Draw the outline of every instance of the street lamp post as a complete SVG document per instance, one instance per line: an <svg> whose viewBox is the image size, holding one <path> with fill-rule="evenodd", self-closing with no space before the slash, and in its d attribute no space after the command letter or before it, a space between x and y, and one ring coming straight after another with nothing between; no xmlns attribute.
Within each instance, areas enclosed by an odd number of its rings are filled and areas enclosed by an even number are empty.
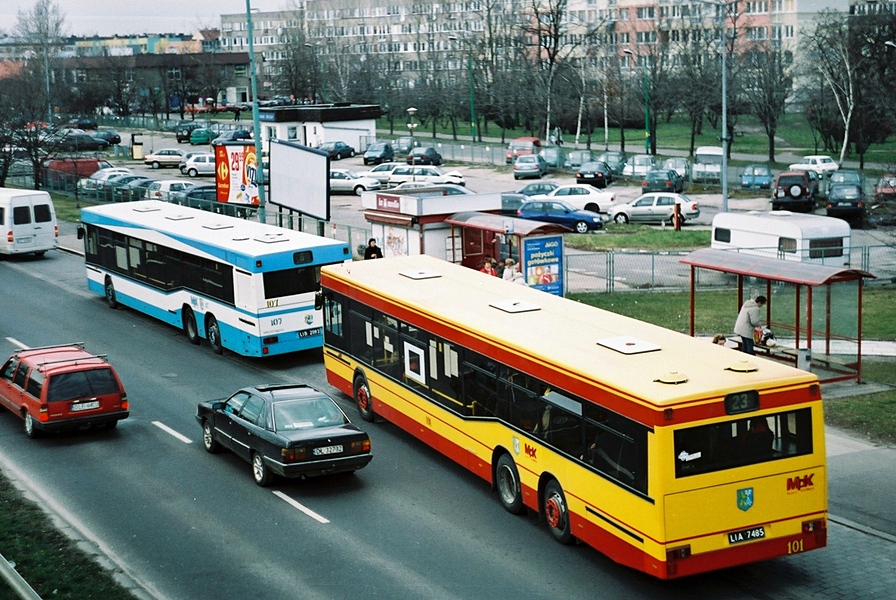
<svg viewBox="0 0 896 600"><path fill-rule="evenodd" d="M263 159L261 144L261 134L258 105L257 76L254 51L251 0L246 0L247 32L249 48L250 70L250 77L252 97L253 130L256 159L256 169L255 180L258 191L259 209L258 213L260 222L265 223L266 219Z"/></svg>
<svg viewBox="0 0 896 600"><path fill-rule="evenodd" d="M471 136L471 156L475 159L474 145L476 141L476 133L477 123L475 111L475 93L473 63L473 46L470 40L464 38L460 38L456 36L449 36L448 40L456 41L460 41L467 45L468 55L469 94L470 102Z"/></svg>
<svg viewBox="0 0 896 600"><path fill-rule="evenodd" d="M645 63L643 70L644 104L645 128L645 153L650 155L650 133L649 110L649 71ZM635 53L629 49L625 49L622 51L632 57L633 63L635 60Z"/></svg>

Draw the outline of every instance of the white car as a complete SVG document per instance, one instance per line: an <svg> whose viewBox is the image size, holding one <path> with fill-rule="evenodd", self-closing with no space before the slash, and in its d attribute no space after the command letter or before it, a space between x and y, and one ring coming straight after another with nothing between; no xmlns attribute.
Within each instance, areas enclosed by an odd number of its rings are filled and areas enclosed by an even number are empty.
<svg viewBox="0 0 896 600"><path fill-rule="evenodd" d="M117 175L126 174L133 174L132 170L128 168L113 167L99 170L88 177L79 180L77 186L80 192L97 190L100 182Z"/></svg>
<svg viewBox="0 0 896 600"><path fill-rule="evenodd" d="M145 198L149 200L155 200L168 201L171 193L184 191L195 186L194 182L187 180L174 179L170 180L165 180L155 181L147 187L145 194Z"/></svg>
<svg viewBox="0 0 896 600"><path fill-rule="evenodd" d="M462 174L457 171L446 172L436 166L414 165L401 165L394 168L388 180L390 186L395 186L408 181L422 181L434 184L441 184L450 183L465 186L465 180Z"/></svg>
<svg viewBox="0 0 896 600"><path fill-rule="evenodd" d="M545 194L531 196L528 200L534 200L553 199L562 200L579 210L584 210L594 212L607 212L616 202L615 192L611 190L602 190L587 184L572 184L570 185L563 185Z"/></svg>
<svg viewBox="0 0 896 600"><path fill-rule="evenodd" d="M666 223L674 224L673 218L674 206L678 205L680 209L681 223L697 218L700 214L699 204L683 194L664 192L649 192L629 202L613 205L607 212L609 219L621 224L632 222Z"/></svg>
<svg viewBox="0 0 896 600"><path fill-rule="evenodd" d="M154 169L166 167L178 167L186 151L176 148L168 148L159 150L144 157L144 164L149 165Z"/></svg>
<svg viewBox="0 0 896 600"><path fill-rule="evenodd" d="M200 175L215 175L215 155L211 153L199 153L190 157L180 169L182 173L191 177L196 177Z"/></svg>
<svg viewBox="0 0 896 600"><path fill-rule="evenodd" d="M368 171L360 172L359 175L363 177L369 177L377 179L382 184L387 184L389 181L389 177L394 169L400 166L404 166L406 163L390 162L382 163L373 168Z"/></svg>
<svg viewBox="0 0 896 600"><path fill-rule="evenodd" d="M344 192L351 192L359 196L365 191L377 190L381 188L381 184L379 180L371 177L365 177L355 173L346 169L330 169L329 174L329 183L331 193Z"/></svg>
<svg viewBox="0 0 896 600"><path fill-rule="evenodd" d="M627 162L622 171L622 176L633 177L643 177L648 172L656 168L655 156L644 154L639 154L629 157Z"/></svg>
<svg viewBox="0 0 896 600"><path fill-rule="evenodd" d="M824 155L809 155L802 158L798 163L790 164L787 170L796 171L801 171L810 170L814 171L820 176L827 175L839 169L839 165L830 156Z"/></svg>

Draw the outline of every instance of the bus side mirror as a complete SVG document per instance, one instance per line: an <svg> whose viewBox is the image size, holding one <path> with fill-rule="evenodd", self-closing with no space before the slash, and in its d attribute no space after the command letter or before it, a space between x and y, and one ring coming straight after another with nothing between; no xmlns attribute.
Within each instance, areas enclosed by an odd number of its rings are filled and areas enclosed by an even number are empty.
<svg viewBox="0 0 896 600"><path fill-rule="evenodd" d="M84 227L80 226L77 229L77 238L78 240L82 240L85 236L85 231Z"/></svg>
<svg viewBox="0 0 896 600"><path fill-rule="evenodd" d="M314 305L314 310L320 310L323 308L324 300L324 295L322 290L318 290L315 294Z"/></svg>

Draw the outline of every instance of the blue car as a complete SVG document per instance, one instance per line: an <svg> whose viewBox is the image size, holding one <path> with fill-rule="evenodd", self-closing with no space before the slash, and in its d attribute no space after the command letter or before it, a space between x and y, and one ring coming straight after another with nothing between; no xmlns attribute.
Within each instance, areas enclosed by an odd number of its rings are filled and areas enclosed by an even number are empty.
<svg viewBox="0 0 896 600"><path fill-rule="evenodd" d="M520 218L558 224L563 225L578 233L586 233L590 231L603 229L603 219L598 213L577 209L565 202L557 200L536 200L522 203L516 214Z"/></svg>
<svg viewBox="0 0 896 600"><path fill-rule="evenodd" d="M771 171L768 166L760 164L756 164L746 166L740 175L740 184L742 188L749 188L770 189L773 177Z"/></svg>

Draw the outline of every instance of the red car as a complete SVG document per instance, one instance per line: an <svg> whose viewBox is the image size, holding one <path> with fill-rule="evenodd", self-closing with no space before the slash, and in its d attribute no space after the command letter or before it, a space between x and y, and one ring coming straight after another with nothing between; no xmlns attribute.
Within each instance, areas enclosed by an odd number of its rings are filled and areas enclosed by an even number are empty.
<svg viewBox="0 0 896 600"><path fill-rule="evenodd" d="M878 202L896 200L896 174L884 174L879 180L875 188L875 201Z"/></svg>
<svg viewBox="0 0 896 600"><path fill-rule="evenodd" d="M0 403L24 420L25 434L33 438L44 432L78 429L115 427L118 421L129 416L129 405L126 392L116 372L103 356L94 355L84 349L83 344L65 344L16 351L4 364L0 373Z"/></svg>

